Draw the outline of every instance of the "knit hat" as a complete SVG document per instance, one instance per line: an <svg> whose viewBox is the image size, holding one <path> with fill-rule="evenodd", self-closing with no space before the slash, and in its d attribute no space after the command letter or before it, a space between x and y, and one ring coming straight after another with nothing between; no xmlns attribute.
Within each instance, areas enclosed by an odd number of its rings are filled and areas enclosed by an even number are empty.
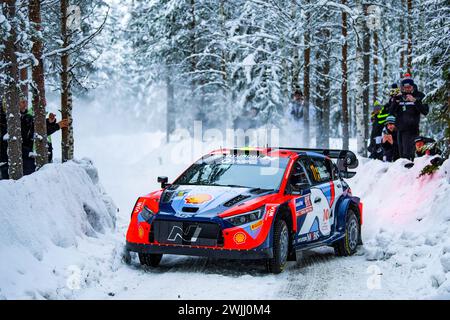
<svg viewBox="0 0 450 320"><path fill-rule="evenodd" d="M402 78L405 79L412 79L412 75L411 74L407 72L407 73L404 74Z"/></svg>
<svg viewBox="0 0 450 320"><path fill-rule="evenodd" d="M414 139L414 143L420 142L421 141L425 143L432 143L437 142L434 139L421 136L419 136Z"/></svg>
<svg viewBox="0 0 450 320"><path fill-rule="evenodd" d="M391 85L391 89L397 89L398 88L398 84L396 83L394 83Z"/></svg>
<svg viewBox="0 0 450 320"><path fill-rule="evenodd" d="M402 87L406 85L414 86L414 80L410 78L406 78L401 81L401 85Z"/></svg>
<svg viewBox="0 0 450 320"><path fill-rule="evenodd" d="M387 117L385 122L386 126L388 124L395 124L396 122L396 117L391 115Z"/></svg>

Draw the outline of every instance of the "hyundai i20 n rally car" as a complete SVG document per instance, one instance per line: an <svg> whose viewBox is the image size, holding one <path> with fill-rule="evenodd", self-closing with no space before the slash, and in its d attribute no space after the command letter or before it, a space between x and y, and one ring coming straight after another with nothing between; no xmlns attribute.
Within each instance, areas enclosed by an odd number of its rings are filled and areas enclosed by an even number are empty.
<svg viewBox="0 0 450 320"><path fill-rule="evenodd" d="M138 199L133 210L126 238L126 250L138 253L141 264L156 267L164 254L189 255L236 259L260 259L266 263L269 272L280 273L288 260L295 260L297 251L322 246L332 246L338 256L353 255L361 241L361 227L363 220L362 204L359 198L352 195L352 191L344 179L355 175L347 170L358 167L358 160L352 152L343 150L302 149L290 148L244 148L240 149L222 149L211 152L193 164L170 185L166 177L158 177L163 188Z"/></svg>

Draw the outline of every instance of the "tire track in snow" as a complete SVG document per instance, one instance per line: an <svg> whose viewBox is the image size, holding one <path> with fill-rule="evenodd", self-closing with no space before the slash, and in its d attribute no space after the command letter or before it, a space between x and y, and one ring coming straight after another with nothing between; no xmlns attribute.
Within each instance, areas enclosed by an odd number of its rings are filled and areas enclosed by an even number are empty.
<svg viewBox="0 0 450 320"><path fill-rule="evenodd" d="M328 288L328 284L332 281L332 276L336 274L336 263L329 263L334 260L338 260L331 251L307 251L303 253L302 257L298 260L296 264L292 264L287 270L288 274L286 285L281 288L278 293L278 296L289 299L318 299L322 297Z"/></svg>

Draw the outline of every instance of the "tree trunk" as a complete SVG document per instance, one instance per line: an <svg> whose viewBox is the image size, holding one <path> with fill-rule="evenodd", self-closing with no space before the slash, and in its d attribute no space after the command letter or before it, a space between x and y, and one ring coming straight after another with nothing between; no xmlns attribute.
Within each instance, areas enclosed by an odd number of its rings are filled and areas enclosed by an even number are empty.
<svg viewBox="0 0 450 320"><path fill-rule="evenodd" d="M378 54L378 46L379 48L378 41L378 34L376 30L375 30L373 34L373 101L377 101L378 99L378 84L379 78L378 73L379 75Z"/></svg>
<svg viewBox="0 0 450 320"><path fill-rule="evenodd" d="M300 71L300 65L299 48L295 46L293 46L292 51L292 83L291 88L292 92L294 92L300 89L299 85ZM298 9L296 0L292 0L291 6L291 18L295 21L297 15L297 11ZM297 30L295 34L294 42L299 45L300 41L297 36Z"/></svg>
<svg viewBox="0 0 450 320"><path fill-rule="evenodd" d="M309 117L310 101L310 63L311 53L310 42L311 40L309 31L308 29L304 31L304 47L305 45L304 54L304 66L303 83L304 105L304 146L309 148L310 142L310 121ZM309 12L306 12L305 17L305 25L309 26L310 15ZM309 5L309 1L305 1L305 5Z"/></svg>
<svg viewBox="0 0 450 320"><path fill-rule="evenodd" d="M20 69L20 84L21 82L20 89L20 93L22 97L22 99L26 99L28 103L28 70L25 66L24 68Z"/></svg>
<svg viewBox="0 0 450 320"><path fill-rule="evenodd" d="M17 37L14 20L16 17L16 0L6 0L5 15L12 25L9 35L6 41L5 54L6 60L11 63L9 67L6 68L6 72L9 77L7 89L7 109L6 107L7 123L8 147L7 149L9 170L8 173L10 179L17 180L23 177L22 145L21 124L21 117L19 107L19 90L18 86L19 80L19 69L16 52L18 48L16 47Z"/></svg>
<svg viewBox="0 0 450 320"><path fill-rule="evenodd" d="M70 71L70 54L66 52L61 55L61 70L60 74L61 80L61 111L63 119L68 119L70 127L62 129L62 137L61 141L62 155L62 161L65 162L73 159L74 153L74 144L72 120L72 105L71 82L72 81ZM61 35L63 42L63 48L67 48L71 42L71 37L70 30L68 30L69 0L61 0Z"/></svg>
<svg viewBox="0 0 450 320"><path fill-rule="evenodd" d="M166 78L167 101L167 105L166 124L167 128L166 129L166 138L167 142L170 142L170 135L174 132L175 128L175 122L174 117L176 113L175 111L174 100L174 88L171 77L172 77L171 72L172 68L168 68Z"/></svg>
<svg viewBox="0 0 450 320"><path fill-rule="evenodd" d="M407 35L408 39L407 46L407 72L411 74L412 72L412 53L413 49L412 38L412 30L413 26L412 19L413 19L412 12L412 0L407 0L408 18L408 30Z"/></svg>
<svg viewBox="0 0 450 320"><path fill-rule="evenodd" d="M45 89L44 68L42 56L43 50L43 43L40 35L41 29L41 0L30 0L29 5L29 18L34 32L32 38L33 43L32 52L38 64L32 66L33 91L32 89L33 97L32 102L34 114L34 126L35 134L34 141L37 155L36 160L36 170L48 163L47 129L46 126L46 108Z"/></svg>
<svg viewBox="0 0 450 320"><path fill-rule="evenodd" d="M363 94L363 103L364 125L364 132L365 144L367 147L367 142L369 139L369 128L370 118L369 113L370 99L369 95L370 89L370 44L370 34L367 23L368 11L368 6L366 3L363 8L364 8L364 13L363 36L363 63L364 67L363 78L363 83L364 87Z"/></svg>
<svg viewBox="0 0 450 320"><path fill-rule="evenodd" d="M323 139L322 148L328 149L330 144L329 145L330 135L330 93L331 89L329 76L331 67L330 63L331 59L331 52L329 43L327 40L326 49L327 56L325 57L323 73L324 79L324 85L323 108L323 134L322 132ZM330 30L326 29L326 32L328 35L326 39L330 40L329 35Z"/></svg>
<svg viewBox="0 0 450 320"><path fill-rule="evenodd" d="M323 91L323 87L321 83L322 79L315 77L315 91L314 95L315 99L314 98L315 114L315 128L316 132L315 137L315 147L318 148L322 147L323 141L323 137L322 133L324 129L324 122L323 118L324 116L323 97L324 93ZM322 48L315 49L315 54L314 58L317 64L317 70L323 78L323 73L321 59L322 58L320 53Z"/></svg>
<svg viewBox="0 0 450 320"><path fill-rule="evenodd" d="M342 36L344 40L344 43L342 47L342 63L341 61L342 75L341 95L342 103L342 119L343 141L343 149L348 150L349 148L349 121L348 98L348 68L347 61L348 49L347 34L348 36L347 27L347 14L343 9L342 14ZM341 2L345 7L346 3L346 0L342 0Z"/></svg>
<svg viewBox="0 0 450 320"><path fill-rule="evenodd" d="M223 129L226 129L230 123L231 119L231 112L229 112L228 107L230 99L229 90L229 77L227 64L228 62L228 54L227 49L225 46L220 49L221 56L220 69L222 74L223 88L223 99L222 108L224 116L224 125ZM226 43L228 40L226 24L227 18L227 12L225 8L225 0L220 0L219 9L221 32L223 38Z"/></svg>
<svg viewBox="0 0 450 320"><path fill-rule="evenodd" d="M400 29L399 27L400 35L400 62L399 66L400 72L400 77L404 76L403 75L404 70L405 54L404 46L405 36L404 19L403 15L400 15ZM405 0L401 0L401 5L400 12L403 12L405 6L404 3Z"/></svg>
<svg viewBox="0 0 450 320"><path fill-rule="evenodd" d="M364 65L363 35L365 22L364 17L364 9L362 5L360 5L360 1L357 2L357 7L360 11L357 17L356 26L357 31L356 34L357 45L356 52L356 71L358 79L357 83L355 105L356 130L357 146L357 153L362 156L367 157L367 146L365 138L365 131L366 123L364 115L364 86L365 82Z"/></svg>

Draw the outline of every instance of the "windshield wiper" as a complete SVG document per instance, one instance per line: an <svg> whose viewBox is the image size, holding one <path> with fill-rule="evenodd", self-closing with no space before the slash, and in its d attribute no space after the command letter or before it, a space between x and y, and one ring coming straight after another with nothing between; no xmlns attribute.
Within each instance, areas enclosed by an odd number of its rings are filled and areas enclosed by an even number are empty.
<svg viewBox="0 0 450 320"><path fill-rule="evenodd" d="M239 185L230 184L226 184L228 185L222 185L224 186L236 188L249 188L251 187Z"/></svg>
<svg viewBox="0 0 450 320"><path fill-rule="evenodd" d="M265 189L261 188L257 187L259 188L254 188L249 191L251 193L262 193L274 191L276 189Z"/></svg>

